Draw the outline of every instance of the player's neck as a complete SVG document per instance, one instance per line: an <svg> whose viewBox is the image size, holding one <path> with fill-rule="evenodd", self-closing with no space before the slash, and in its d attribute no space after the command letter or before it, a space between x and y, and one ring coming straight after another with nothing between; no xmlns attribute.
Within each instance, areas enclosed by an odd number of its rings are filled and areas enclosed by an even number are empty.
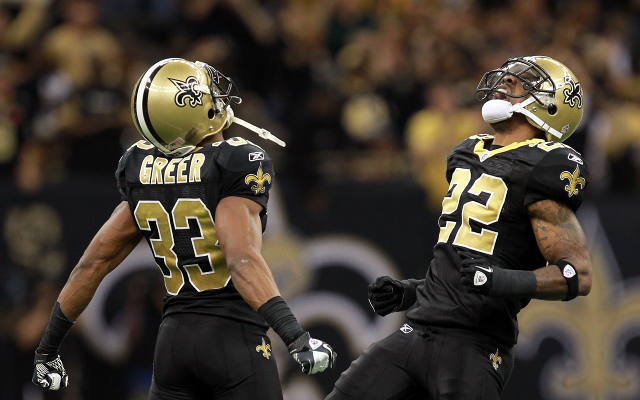
<svg viewBox="0 0 640 400"><path fill-rule="evenodd" d="M492 145L506 146L510 144L543 137L543 132L540 130L535 128L527 122L523 123L518 123L519 121L508 120L491 125L495 132L495 137Z"/></svg>
<svg viewBox="0 0 640 400"><path fill-rule="evenodd" d="M206 145L224 140L223 136L222 131L219 132L211 136L209 136L202 140L197 146L198 147L203 147Z"/></svg>

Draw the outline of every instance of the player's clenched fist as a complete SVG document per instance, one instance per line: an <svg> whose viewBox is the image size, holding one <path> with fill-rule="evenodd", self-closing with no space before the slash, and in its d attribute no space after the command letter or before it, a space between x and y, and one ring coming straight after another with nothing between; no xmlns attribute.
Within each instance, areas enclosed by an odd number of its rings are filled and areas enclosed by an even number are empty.
<svg viewBox="0 0 640 400"><path fill-rule="evenodd" d="M307 332L289 345L288 349L294 360L300 364L302 372L309 374L313 374L324 371L327 368L333 368L336 362L337 354L328 344L320 340L311 338L309 333Z"/></svg>
<svg viewBox="0 0 640 400"><path fill-rule="evenodd" d="M42 387L48 390L57 390L68 386L68 376L59 355L41 355L36 353L34 361L34 370L32 379L33 383Z"/></svg>
<svg viewBox="0 0 640 400"><path fill-rule="evenodd" d="M461 275L461 283L466 287L468 292L476 292L487 296L491 294L492 290L494 275L500 268L490 264L487 259L469 252L459 252L458 255L462 258L461 265L462 267L460 271Z"/></svg>
<svg viewBox="0 0 640 400"><path fill-rule="evenodd" d="M396 280L388 276L377 277L375 282L368 287L368 297L370 304L375 312L381 316L385 316L393 312L400 311L403 307L403 301L405 298L405 292L412 290L411 286L407 282Z"/></svg>

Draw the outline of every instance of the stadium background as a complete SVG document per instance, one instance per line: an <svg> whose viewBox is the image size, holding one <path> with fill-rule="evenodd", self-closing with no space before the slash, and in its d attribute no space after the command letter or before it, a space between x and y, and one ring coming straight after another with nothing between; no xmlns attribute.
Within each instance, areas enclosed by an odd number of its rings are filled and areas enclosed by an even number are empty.
<svg viewBox="0 0 640 400"><path fill-rule="evenodd" d="M30 384L32 357L57 294L89 241L119 201L113 174L122 151L139 138L131 122L128 107L131 88L142 72L158 59L177 56L207 62L235 80L244 102L235 108L236 115L269 130L288 143L284 149L256 137L250 132L232 125L226 136L242 136L263 146L275 160L276 174L264 251L284 295L304 325L318 337L328 340L340 353L337 369L310 378L298 373L281 346L275 345L286 399L322 400L339 375L367 345L402 326L404 315L377 317L366 303L366 285L377 276L387 274L399 278L424 276L436 238L440 202L448 187L444 178L445 157L462 138L487 130L473 93L483 72L498 67L507 57L536 54L549 55L567 64L579 78L585 93L585 115L581 127L567 142L581 152L589 164L592 181L579 216L590 242L595 278L591 296L568 303L535 301L520 315L522 328L515 369L503 398L524 400L553 399L640 399L640 295L638 257L640 142L640 1L573 0L485 1L457 0L99 0L94 1L1 0L0 11L0 400L144 399L149 385L153 347L160 316L163 283L145 246L139 247L106 281L62 348L72 387L58 393L45 393Z"/></svg>

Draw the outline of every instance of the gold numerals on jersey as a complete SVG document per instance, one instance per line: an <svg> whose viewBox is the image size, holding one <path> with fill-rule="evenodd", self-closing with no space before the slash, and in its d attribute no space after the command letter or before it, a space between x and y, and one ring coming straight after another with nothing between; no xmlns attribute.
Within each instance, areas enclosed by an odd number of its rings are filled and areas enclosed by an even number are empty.
<svg viewBox="0 0 640 400"><path fill-rule="evenodd" d="M195 256L200 257L207 257L210 269L203 271L199 265L184 265L190 280L194 287L201 291L223 287L228 283L230 274L227 267L225 259L219 246L217 244L217 236L212 216L210 211L200 199L180 199L176 204L173 210L175 229L190 229L188 220L192 219L198 224L200 231L200 236L192 237L191 240Z"/></svg>
<svg viewBox="0 0 640 400"><path fill-rule="evenodd" d="M456 226L460 226L452 244L464 247L488 254L492 254L499 233L482 227L479 233L471 229L470 221L472 220L482 225L489 225L497 222L504 205L508 188L502 179L488 174L484 174L474 181L471 187L467 189L471 181L471 170L458 168L453 173L448 193L443 200L443 216L451 214L458 210L460 206L460 199L465 190L470 194L478 196L485 192L489 196L485 204L469 199L463 203L460 217L453 221L446 221L445 226L440 226L439 242L448 242L450 237Z"/></svg>
<svg viewBox="0 0 640 400"><path fill-rule="evenodd" d="M154 231L150 221L156 222L157 236L159 237L150 239L150 243L155 257L160 258L164 260L164 265L158 264L164 276L165 283L168 293L173 294L177 294L184 284L184 279L180 271L177 266L177 256L173 250L174 244L173 234L168 214L160 202L156 201L140 201L137 206L134 213L139 229L145 231Z"/></svg>
<svg viewBox="0 0 640 400"><path fill-rule="evenodd" d="M558 148L570 148L570 147L562 143L556 142L540 142L529 145L532 147L536 147L545 151L548 152Z"/></svg>
<svg viewBox="0 0 640 400"><path fill-rule="evenodd" d="M219 288L226 286L230 277L221 249L217 245L217 236L211 212L200 199L179 199L173 209L172 213L173 226L169 214L159 201L140 201L134 212L138 226L142 230L157 232L156 238L149 240L155 257L163 260L164 265L158 264L164 276L166 288L169 294L176 295L185 284L183 272L178 265L178 257L174 251L174 234L176 230L190 229L189 220L194 220L199 228L199 235L190 238L195 256L200 257L205 257L209 260L204 269L199 265L184 265L184 271L187 277L196 290L200 291ZM155 221L155 227L150 223Z"/></svg>
<svg viewBox="0 0 640 400"><path fill-rule="evenodd" d="M448 194L445 197L442 204L442 215L451 214L458 209L461 194L471 180L471 172L467 169L456 169L453 174L450 185ZM457 223L453 221L446 221L446 225L440 228L439 238L439 242L447 242L450 235Z"/></svg>

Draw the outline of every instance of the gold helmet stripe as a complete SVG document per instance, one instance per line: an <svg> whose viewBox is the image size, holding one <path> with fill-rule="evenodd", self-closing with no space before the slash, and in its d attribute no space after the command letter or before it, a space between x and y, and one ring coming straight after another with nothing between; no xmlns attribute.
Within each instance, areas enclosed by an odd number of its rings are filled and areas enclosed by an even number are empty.
<svg viewBox="0 0 640 400"><path fill-rule="evenodd" d="M166 148L166 143L157 134L153 128L148 114L148 110L147 106L148 100L149 87L153 78L163 66L172 61L180 59L174 58L159 61L150 68L141 79L136 89L135 100L136 98L134 114L138 125L146 138L159 148ZM144 86L143 90L139 90L141 86Z"/></svg>

